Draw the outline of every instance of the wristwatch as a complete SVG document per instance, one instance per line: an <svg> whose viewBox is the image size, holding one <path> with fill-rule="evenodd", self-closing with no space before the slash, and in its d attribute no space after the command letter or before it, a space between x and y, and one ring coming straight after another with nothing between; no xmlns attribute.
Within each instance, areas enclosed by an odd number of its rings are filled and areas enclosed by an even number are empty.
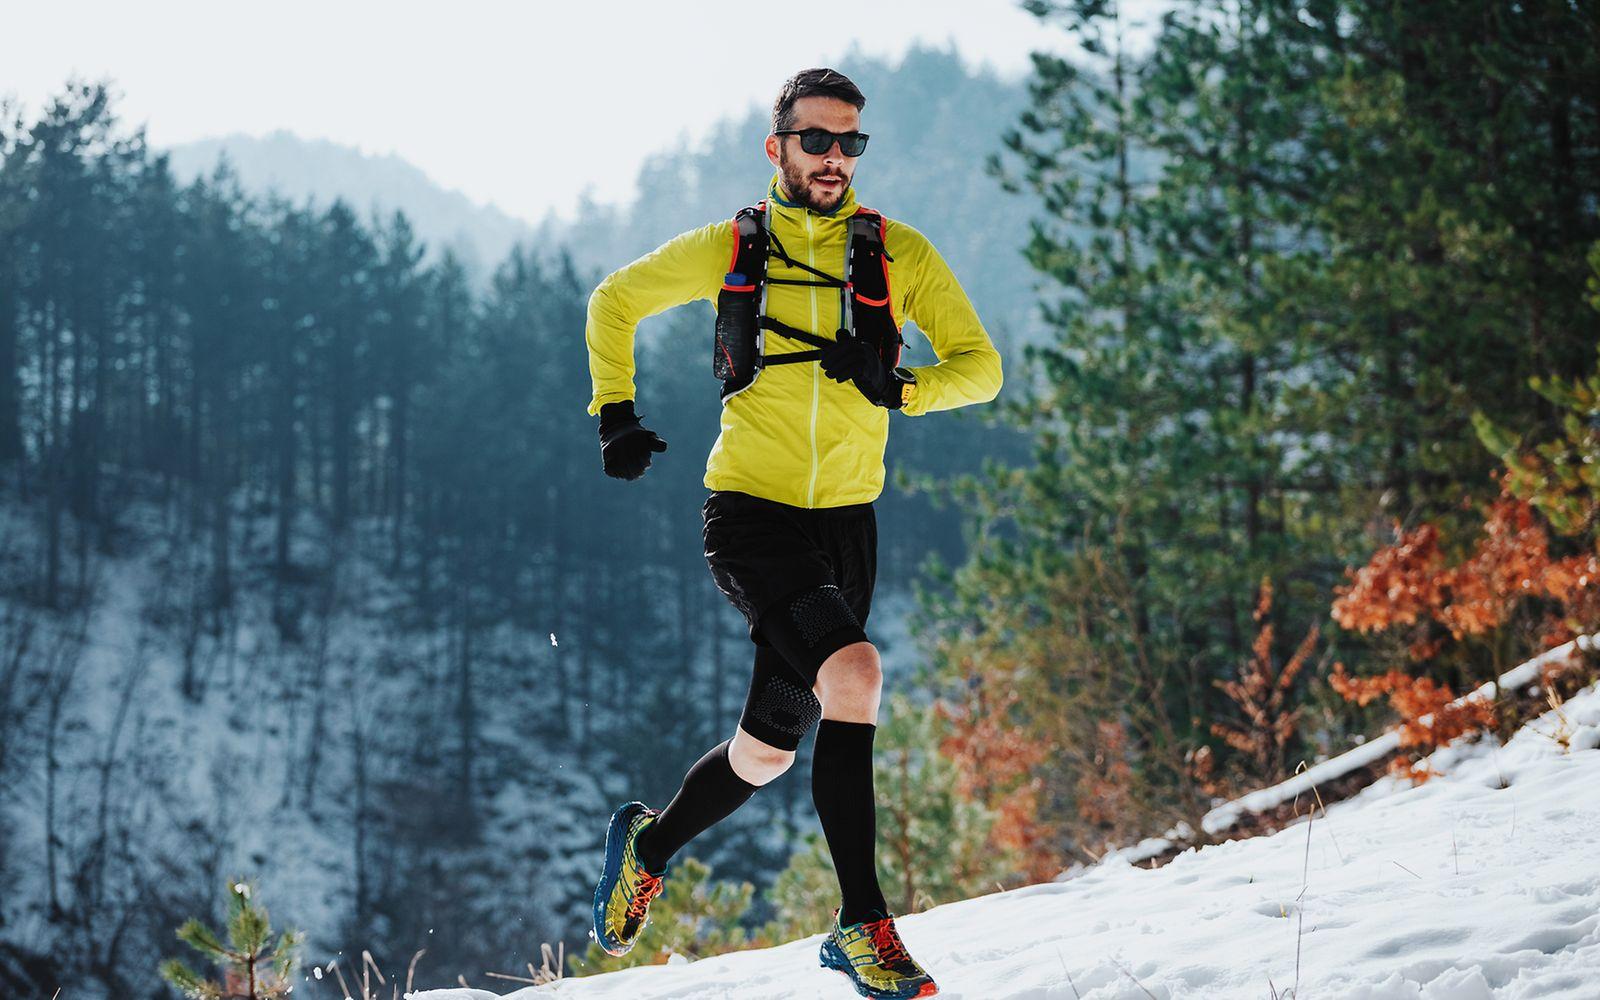
<svg viewBox="0 0 1600 1000"><path fill-rule="evenodd" d="M896 367L892 370L893 382L898 388L897 394L891 397L895 399L893 408L903 408L914 396L917 384L915 373L911 369L904 367Z"/></svg>

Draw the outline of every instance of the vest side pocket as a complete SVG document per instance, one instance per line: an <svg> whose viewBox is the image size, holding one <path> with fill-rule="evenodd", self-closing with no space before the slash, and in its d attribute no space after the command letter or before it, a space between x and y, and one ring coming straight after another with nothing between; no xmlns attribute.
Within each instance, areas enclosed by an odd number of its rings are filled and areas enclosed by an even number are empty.
<svg viewBox="0 0 1600 1000"><path fill-rule="evenodd" d="M713 373L720 380L748 379L754 374L758 320L758 285L746 282L743 275L730 272L718 294L714 350L712 362Z"/></svg>

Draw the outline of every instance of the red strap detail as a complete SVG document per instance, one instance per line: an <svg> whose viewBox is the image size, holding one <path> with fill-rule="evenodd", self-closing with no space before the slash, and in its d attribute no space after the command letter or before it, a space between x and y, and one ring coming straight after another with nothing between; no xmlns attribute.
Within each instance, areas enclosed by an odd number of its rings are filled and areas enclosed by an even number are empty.
<svg viewBox="0 0 1600 1000"><path fill-rule="evenodd" d="M884 284L886 291L885 304L887 304L888 293L891 288L887 253L880 254L880 262L883 270ZM885 245L885 229L883 216L879 215L878 221L880 244ZM891 308L891 320L893 319Z"/></svg>
<svg viewBox="0 0 1600 1000"><path fill-rule="evenodd" d="M742 285L730 285L725 283L720 287L724 290L739 292L752 292L758 287L754 284Z"/></svg>
<svg viewBox="0 0 1600 1000"><path fill-rule="evenodd" d="M883 271L884 285L886 292L885 298L878 300L868 299L856 294L856 299L865 305L876 307L888 306L892 288L887 255L880 255L880 263ZM879 234L880 244L884 244L886 232L885 217L879 211L863 206L858 206L854 216L870 216L876 221ZM891 309L891 322L894 320L892 307Z"/></svg>

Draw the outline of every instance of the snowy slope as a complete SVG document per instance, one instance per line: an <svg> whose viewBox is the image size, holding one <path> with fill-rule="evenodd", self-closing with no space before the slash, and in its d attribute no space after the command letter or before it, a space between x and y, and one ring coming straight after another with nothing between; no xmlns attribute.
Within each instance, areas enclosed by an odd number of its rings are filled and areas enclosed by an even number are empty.
<svg viewBox="0 0 1600 1000"><path fill-rule="evenodd" d="M953 1000L1115 1000L1296 997L1347 1000L1486 1000L1492 998L1600 999L1600 757L1600 690L1597 685L1525 728L1503 747L1489 741L1442 750L1434 760L1447 775L1415 788L1386 779L1316 818L1269 836L1191 850L1156 871L1113 861L1076 878L949 904L898 921L907 944ZM516 1000L561 996L590 1000L653 998L849 998L855 995L839 974L816 967L818 936L775 948L555 983L510 994ZM489 1000L497 995L474 989L415 991L409 1000Z"/></svg>

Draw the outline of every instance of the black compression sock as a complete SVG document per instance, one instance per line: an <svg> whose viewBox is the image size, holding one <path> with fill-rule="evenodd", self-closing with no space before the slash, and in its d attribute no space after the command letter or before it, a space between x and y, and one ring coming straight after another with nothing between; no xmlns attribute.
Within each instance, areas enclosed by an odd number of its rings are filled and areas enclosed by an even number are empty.
<svg viewBox="0 0 1600 1000"><path fill-rule="evenodd" d="M836 869L843 898L839 916L841 925L884 916L888 910L878 882L875 860L876 827L872 761L872 748L876 725L824 719L820 722L814 748L812 780L813 798Z"/></svg>
<svg viewBox="0 0 1600 1000"><path fill-rule="evenodd" d="M749 783L735 773L728 758L730 739L711 749L689 769L679 791L659 817L640 835L637 846L638 858L647 870L656 874L662 873L671 857L696 836L729 815L752 796L760 786Z"/></svg>

